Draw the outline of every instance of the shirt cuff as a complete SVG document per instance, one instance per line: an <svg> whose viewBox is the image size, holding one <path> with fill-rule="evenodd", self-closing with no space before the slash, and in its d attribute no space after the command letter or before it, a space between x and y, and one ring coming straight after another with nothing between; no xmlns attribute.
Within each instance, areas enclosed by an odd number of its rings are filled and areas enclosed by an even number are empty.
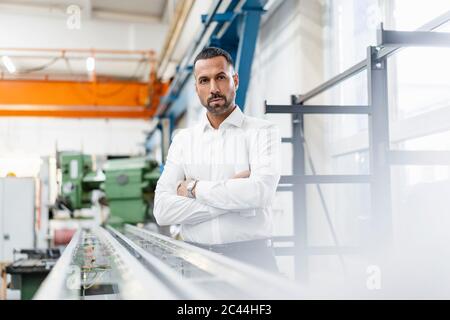
<svg viewBox="0 0 450 320"><path fill-rule="evenodd" d="M198 181L195 188L195 195L196 199L203 203L207 203L208 193L212 186L214 182L208 181Z"/></svg>

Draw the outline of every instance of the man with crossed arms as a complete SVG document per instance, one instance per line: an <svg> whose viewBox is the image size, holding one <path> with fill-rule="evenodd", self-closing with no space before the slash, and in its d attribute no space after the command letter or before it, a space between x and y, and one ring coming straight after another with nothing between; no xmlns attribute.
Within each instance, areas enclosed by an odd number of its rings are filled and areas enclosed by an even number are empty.
<svg viewBox="0 0 450 320"><path fill-rule="evenodd" d="M195 127L180 130L174 137L169 150L165 166L155 191L154 215L159 225L165 226L176 224L181 225L181 236L184 241L270 271L277 272L277 266L271 243L272 229L272 212L271 208L280 176L280 146L281 142L277 128L268 121L244 115L234 101L239 82L238 74L234 71L233 62L229 53L219 48L210 47L202 50L197 56L194 62L195 87L201 103L206 109L206 113Z"/></svg>

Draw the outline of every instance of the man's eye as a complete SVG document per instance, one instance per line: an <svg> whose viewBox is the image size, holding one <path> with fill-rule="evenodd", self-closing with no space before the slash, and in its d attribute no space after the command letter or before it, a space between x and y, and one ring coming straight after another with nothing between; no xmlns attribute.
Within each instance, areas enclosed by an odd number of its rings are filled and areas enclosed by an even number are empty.
<svg viewBox="0 0 450 320"><path fill-rule="evenodd" d="M225 78L225 76L221 75L222 76L218 76L218 80L224 80Z"/></svg>
<svg viewBox="0 0 450 320"><path fill-rule="evenodd" d="M200 84L204 84L207 83L207 79L200 79L199 82Z"/></svg>

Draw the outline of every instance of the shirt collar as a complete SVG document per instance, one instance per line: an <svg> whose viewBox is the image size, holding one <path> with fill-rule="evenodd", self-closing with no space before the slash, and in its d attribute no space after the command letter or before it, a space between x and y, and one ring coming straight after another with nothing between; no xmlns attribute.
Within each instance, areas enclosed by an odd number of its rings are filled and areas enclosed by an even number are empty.
<svg viewBox="0 0 450 320"><path fill-rule="evenodd" d="M244 115L238 105L237 107L237 104L233 111L221 124L219 128L223 127L228 125L238 127L242 127L242 124L244 119ZM205 112L201 119L201 128L203 132L208 127L212 129L212 127L207 117L206 113Z"/></svg>

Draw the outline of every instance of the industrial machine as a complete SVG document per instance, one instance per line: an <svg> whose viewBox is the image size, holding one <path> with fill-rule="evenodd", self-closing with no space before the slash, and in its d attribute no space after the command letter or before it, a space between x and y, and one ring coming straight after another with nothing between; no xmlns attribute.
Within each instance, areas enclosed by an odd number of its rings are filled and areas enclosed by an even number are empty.
<svg viewBox="0 0 450 320"><path fill-rule="evenodd" d="M97 175L97 174L94 170L92 157L78 152L60 152L58 159L62 174L61 189L61 195L58 199L58 203L57 204L59 207L64 206L72 212L77 209L88 208L92 206L91 199L93 190L98 189L103 181L103 177Z"/></svg>
<svg viewBox="0 0 450 320"><path fill-rule="evenodd" d="M120 226L126 223L134 224L154 221L152 213L153 206L154 192L160 173L158 162L143 158L109 159L103 166L104 175L94 171L92 157L78 152L60 152L59 157L62 178L61 187L61 194L57 201L56 207L60 209L67 209L71 212L80 209L92 207L92 194L94 190L102 190L105 194L104 199L100 200L101 204L108 206L110 214L107 223L116 226Z"/></svg>
<svg viewBox="0 0 450 320"><path fill-rule="evenodd" d="M304 297L303 289L282 277L243 263L148 230L130 225L124 225L123 232L109 226L105 228L80 229L76 234L51 272L34 297L38 300L45 299L175 299L299 299Z"/></svg>
<svg viewBox="0 0 450 320"><path fill-rule="evenodd" d="M110 209L110 215L107 223L114 226L119 226L125 223L136 224L154 220L152 213L153 207L154 192L157 181L160 175L160 169L157 162L143 158L131 158L127 159L120 159L108 160L103 167L105 175L105 181L102 187L106 195L107 202Z"/></svg>

